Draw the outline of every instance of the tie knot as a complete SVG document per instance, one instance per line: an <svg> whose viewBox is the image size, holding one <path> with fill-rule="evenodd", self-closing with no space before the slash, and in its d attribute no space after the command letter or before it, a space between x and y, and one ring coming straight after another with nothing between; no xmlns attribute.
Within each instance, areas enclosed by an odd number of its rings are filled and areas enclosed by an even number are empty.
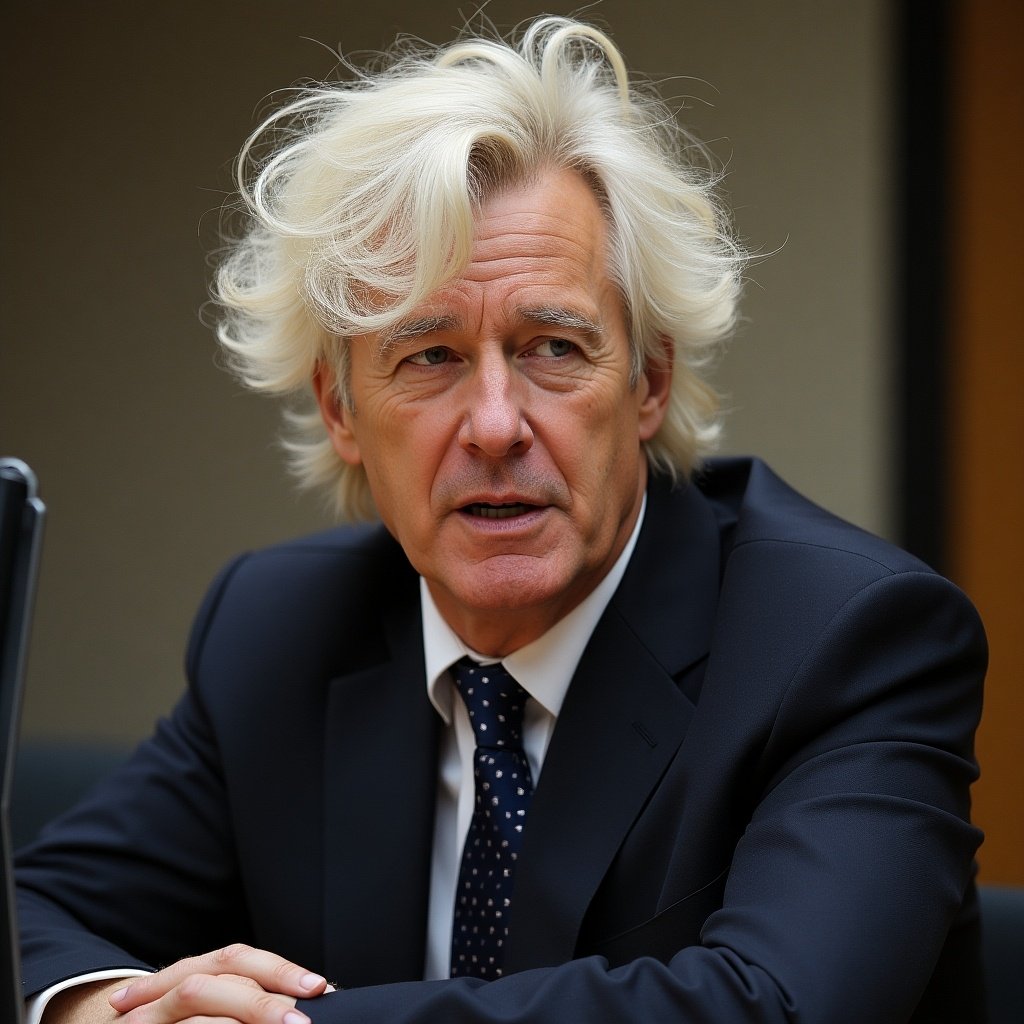
<svg viewBox="0 0 1024 1024"><path fill-rule="evenodd" d="M452 667L455 684L467 708L477 746L509 750L522 748L522 729L525 704L529 696L523 688L500 663L480 665L468 658L463 658Z"/></svg>

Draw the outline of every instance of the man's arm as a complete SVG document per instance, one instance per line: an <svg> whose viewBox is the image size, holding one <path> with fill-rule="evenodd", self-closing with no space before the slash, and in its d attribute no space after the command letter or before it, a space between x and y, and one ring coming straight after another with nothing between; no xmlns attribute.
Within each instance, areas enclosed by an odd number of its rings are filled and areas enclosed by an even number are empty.
<svg viewBox="0 0 1024 1024"><path fill-rule="evenodd" d="M22 941L22 967L27 993L34 994L61 980L97 970L128 968L150 971L195 950L250 939L250 927L241 894L222 784L199 708L187 697L120 771L17 856L18 917Z"/></svg>
<svg viewBox="0 0 1024 1024"><path fill-rule="evenodd" d="M126 979L118 978L84 983L61 991L48 1002L42 1017L42 1024L111 1024L118 1016L109 1002L109 996L114 992L125 987Z"/></svg>
<svg viewBox="0 0 1024 1024"><path fill-rule="evenodd" d="M61 1006L70 997L69 992L76 988L88 989L98 984L120 982L125 985L126 979L143 975L148 972L123 969L95 971L65 979L36 994L27 1000L25 1008L25 1016L26 1024L40 1024L45 1020L50 1020L51 1006Z"/></svg>

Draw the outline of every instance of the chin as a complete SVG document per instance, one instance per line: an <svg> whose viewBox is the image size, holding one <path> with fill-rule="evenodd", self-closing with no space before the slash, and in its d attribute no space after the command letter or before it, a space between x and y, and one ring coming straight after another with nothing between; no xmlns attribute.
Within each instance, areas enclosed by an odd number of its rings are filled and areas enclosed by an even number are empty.
<svg viewBox="0 0 1024 1024"><path fill-rule="evenodd" d="M496 557L476 565L468 572L460 575L459 580L452 580L449 588L460 604L482 611L520 610L555 602L570 589L572 575L557 571L547 558L517 555Z"/></svg>

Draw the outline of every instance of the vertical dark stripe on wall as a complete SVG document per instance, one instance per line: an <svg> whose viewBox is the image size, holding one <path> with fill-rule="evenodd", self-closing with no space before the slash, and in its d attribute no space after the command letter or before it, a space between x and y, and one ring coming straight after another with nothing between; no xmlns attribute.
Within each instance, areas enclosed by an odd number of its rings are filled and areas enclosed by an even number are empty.
<svg viewBox="0 0 1024 1024"><path fill-rule="evenodd" d="M898 400L899 448L897 471L901 540L904 546L940 571L946 564L947 489L949 485L946 402L950 310L948 261L949 199L950 0L902 0L895 50L898 65L895 80L900 89L901 107L896 120L898 135L896 150L900 158L897 223L902 239L896 300L899 336Z"/></svg>

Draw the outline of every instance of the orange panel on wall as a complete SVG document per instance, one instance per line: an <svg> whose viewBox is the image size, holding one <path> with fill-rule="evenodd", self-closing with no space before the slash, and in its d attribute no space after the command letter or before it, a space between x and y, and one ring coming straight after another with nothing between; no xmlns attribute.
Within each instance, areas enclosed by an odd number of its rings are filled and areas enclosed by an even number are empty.
<svg viewBox="0 0 1024 1024"><path fill-rule="evenodd" d="M953 98L951 146L952 226L950 389L951 406L950 547L953 577L972 596L985 622L992 651L978 751L983 776L975 789L975 819L988 836L980 854L981 881L1024 883L1024 346L1021 305L1024 282L1024 144L1024 75L1024 5L1018 0L978 0L960 3L953 29Z"/></svg>

